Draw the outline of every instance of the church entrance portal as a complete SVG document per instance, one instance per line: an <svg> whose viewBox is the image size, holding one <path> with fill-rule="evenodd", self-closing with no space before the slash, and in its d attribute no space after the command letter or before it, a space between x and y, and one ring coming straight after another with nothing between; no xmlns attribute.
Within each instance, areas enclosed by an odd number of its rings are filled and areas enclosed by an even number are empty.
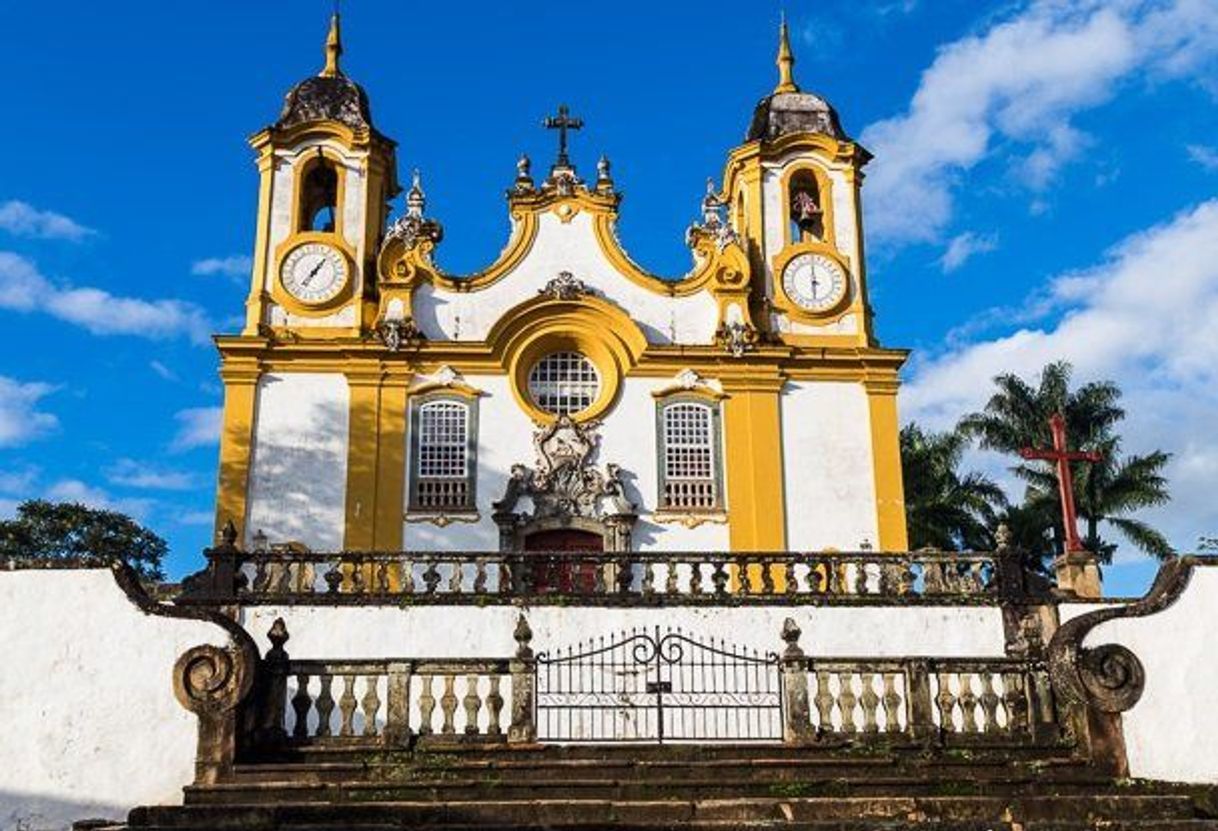
<svg viewBox="0 0 1218 831"><path fill-rule="evenodd" d="M595 564L576 564L556 559L534 566L534 577L538 590L568 592L574 591L588 592L593 589L596 579ZM605 550L603 536L594 532L570 528L562 528L533 532L524 538L524 552L601 552Z"/></svg>
<svg viewBox="0 0 1218 831"><path fill-rule="evenodd" d="M592 532L569 528L541 531L530 534L524 539L524 551L550 551L599 552L605 550L603 536Z"/></svg>

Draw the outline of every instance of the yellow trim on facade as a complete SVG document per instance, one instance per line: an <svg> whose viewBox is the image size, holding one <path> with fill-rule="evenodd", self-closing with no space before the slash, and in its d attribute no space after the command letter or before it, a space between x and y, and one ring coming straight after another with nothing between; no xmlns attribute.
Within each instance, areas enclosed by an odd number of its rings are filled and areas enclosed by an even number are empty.
<svg viewBox="0 0 1218 831"><path fill-rule="evenodd" d="M378 550L398 551L403 549L403 523L406 505L407 448L408 412L408 377L383 378L378 402L377 435L378 443L373 547Z"/></svg>
<svg viewBox="0 0 1218 831"><path fill-rule="evenodd" d="M729 537L731 549L737 551L782 551L786 549L786 526L781 425L780 392L783 381L778 376L766 377L760 372L752 378L724 379L723 384L728 396L723 403L725 457L724 466L726 481Z"/></svg>
<svg viewBox="0 0 1218 831"><path fill-rule="evenodd" d="M225 388L220 446L215 523L216 540L225 525L231 520L237 531L237 540L244 540L248 508L249 477L253 451L257 404L258 385L261 369L257 359L248 358L232 358L225 361L220 374Z"/></svg>
<svg viewBox="0 0 1218 831"><path fill-rule="evenodd" d="M882 551L904 551L908 549L908 542L899 440L900 427L897 410L897 397L898 383L894 378L881 380L869 380L864 383L868 401L874 474L875 500L879 538L877 548Z"/></svg>
<svg viewBox="0 0 1218 831"><path fill-rule="evenodd" d="M346 499L344 530L344 550L372 550L374 546L377 508L378 430L381 384L381 373L375 366L366 366L346 371L349 389L349 419L347 448Z"/></svg>

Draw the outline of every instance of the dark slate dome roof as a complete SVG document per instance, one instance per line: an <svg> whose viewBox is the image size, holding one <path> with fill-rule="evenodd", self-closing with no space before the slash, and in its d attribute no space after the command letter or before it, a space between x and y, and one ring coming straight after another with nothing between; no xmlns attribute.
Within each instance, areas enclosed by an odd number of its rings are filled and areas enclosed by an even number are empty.
<svg viewBox="0 0 1218 831"><path fill-rule="evenodd" d="M763 98L756 107L746 137L747 141L759 140L770 141L792 133L811 133L827 135L839 140L850 140L841 126L837 112L825 99L815 94L801 91L776 92Z"/></svg>
<svg viewBox="0 0 1218 831"><path fill-rule="evenodd" d="M355 130L372 129L372 119L367 95L362 87L340 73L333 76L319 76L307 78L291 89L285 98L284 105L276 125L281 129L308 122L327 120L337 121Z"/></svg>

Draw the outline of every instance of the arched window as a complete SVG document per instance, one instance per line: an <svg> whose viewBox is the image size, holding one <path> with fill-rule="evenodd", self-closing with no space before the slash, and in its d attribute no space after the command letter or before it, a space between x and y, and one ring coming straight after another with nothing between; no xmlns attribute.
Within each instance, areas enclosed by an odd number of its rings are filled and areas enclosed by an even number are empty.
<svg viewBox="0 0 1218 831"><path fill-rule="evenodd" d="M474 510L475 452L472 404L448 398L426 401L415 406L412 421L411 459L413 468L410 509L422 511Z"/></svg>
<svg viewBox="0 0 1218 831"><path fill-rule="evenodd" d="M790 242L817 240L824 240L824 213L821 193L815 174L808 170L801 170L791 177L789 187L789 216L791 225Z"/></svg>
<svg viewBox="0 0 1218 831"><path fill-rule="evenodd" d="M661 403L658 428L660 436L660 484L659 509L693 511L719 510L723 507L719 453L718 406L708 403L688 401Z"/></svg>
<svg viewBox="0 0 1218 831"><path fill-rule="evenodd" d="M299 231L310 231L331 232L335 230L337 217L338 175L333 165L322 157L311 164L304 177L301 188L299 220Z"/></svg>

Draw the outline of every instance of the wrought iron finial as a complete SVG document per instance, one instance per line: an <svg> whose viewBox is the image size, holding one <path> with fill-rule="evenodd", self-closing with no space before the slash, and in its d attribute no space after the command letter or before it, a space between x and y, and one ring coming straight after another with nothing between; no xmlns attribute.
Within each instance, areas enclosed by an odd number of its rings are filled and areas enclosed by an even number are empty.
<svg viewBox="0 0 1218 831"><path fill-rule="evenodd" d="M559 141L558 146L558 153L555 166L567 168L571 167L568 152L568 130L579 130L584 126L582 118L572 117L566 104L560 104L556 116L545 117L543 124L545 128L558 130Z"/></svg>
<svg viewBox="0 0 1218 831"><path fill-rule="evenodd" d="M330 27L325 46L325 53L326 59L324 67L320 74L321 77L336 77L342 75L339 62L343 50L341 38L340 16L336 7L331 19Z"/></svg>
<svg viewBox="0 0 1218 831"><path fill-rule="evenodd" d="M793 76L794 56L790 46L788 28L784 15L780 27L779 47L776 62L779 72L779 82L774 90L775 94L799 92L799 88L794 81Z"/></svg>

